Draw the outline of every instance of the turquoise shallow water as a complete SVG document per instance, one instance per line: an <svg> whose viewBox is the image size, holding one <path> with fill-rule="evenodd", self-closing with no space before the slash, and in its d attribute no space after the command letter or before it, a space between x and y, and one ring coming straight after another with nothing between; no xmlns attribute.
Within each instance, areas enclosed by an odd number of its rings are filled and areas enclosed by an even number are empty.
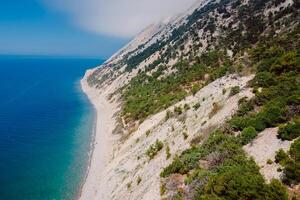
<svg viewBox="0 0 300 200"><path fill-rule="evenodd" d="M103 61L92 59L41 58L7 57L0 57L0 186L0 199L25 200L75 199L79 193L80 187L84 178L88 162L88 155L93 134L94 111L86 96L82 93L79 82L86 69L98 65Z"/></svg>

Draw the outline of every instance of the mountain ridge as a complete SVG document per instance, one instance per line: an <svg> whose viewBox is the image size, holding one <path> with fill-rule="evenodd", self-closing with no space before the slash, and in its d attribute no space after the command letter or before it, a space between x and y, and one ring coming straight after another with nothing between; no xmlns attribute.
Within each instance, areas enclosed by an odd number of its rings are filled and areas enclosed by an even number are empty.
<svg viewBox="0 0 300 200"><path fill-rule="evenodd" d="M111 111L115 113L113 118L115 125L108 134L118 138L112 146L112 154L104 170L106 174L98 177L106 189L96 193L103 199L245 199L286 199L299 197L299 179L297 172L298 160L291 157L299 154L299 136L297 132L299 124L299 62L300 58L299 51L299 16L300 3L296 0L219 0L203 1L167 24L153 25L147 28L103 65L89 72L85 80L90 87L96 89L102 100L118 106ZM265 135L271 135L272 149L263 157ZM257 153L252 149L251 144L257 147Z"/></svg>

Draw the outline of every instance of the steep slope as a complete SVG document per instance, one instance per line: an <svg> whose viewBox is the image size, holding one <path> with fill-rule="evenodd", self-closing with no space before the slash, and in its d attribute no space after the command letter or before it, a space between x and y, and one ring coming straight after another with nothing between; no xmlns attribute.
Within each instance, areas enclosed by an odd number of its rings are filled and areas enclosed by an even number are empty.
<svg viewBox="0 0 300 200"><path fill-rule="evenodd" d="M96 97L92 99L98 105L104 105L111 113L102 128L106 133L95 137L111 139L110 145L105 146L111 153L102 163L92 160L90 171L95 173L87 178L93 184L84 186L82 199L164 199L236 199L240 197L254 199L286 199L285 187L279 182L270 180L278 177L294 192L299 182L297 174L291 166L299 161L286 154L284 162L274 164L276 152L282 147L286 152L294 142L296 147L298 135L292 137L290 132L296 132L299 121L299 46L299 14L300 3L296 0L224 0L218 1L206 0L198 2L187 12L158 25L151 25L143 31L132 41L101 66L87 73L83 83L87 90L92 90ZM269 133L272 140L272 148L263 156L267 148L263 140ZM263 168L260 172L254 161L248 158L246 153L254 157L258 165ZM102 148L100 144L95 144L94 154ZM241 179L226 180L233 176ZM278 167L284 171L277 174ZM270 162L270 166L265 165L266 160ZM291 86L292 81L297 85ZM222 142L216 141L220 137ZM271 182L265 181L264 177Z"/></svg>

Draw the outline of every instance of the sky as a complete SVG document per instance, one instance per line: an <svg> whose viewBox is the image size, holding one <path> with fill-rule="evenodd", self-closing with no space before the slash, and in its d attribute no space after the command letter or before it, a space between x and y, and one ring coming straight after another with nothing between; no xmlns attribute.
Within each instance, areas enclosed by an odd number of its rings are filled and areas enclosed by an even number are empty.
<svg viewBox="0 0 300 200"><path fill-rule="evenodd" d="M88 57L107 58L128 42L139 32L147 26L153 23L157 23L168 19L174 15L184 11L190 7L196 0L0 0L0 54L5 55L40 55L63 56L77 56Z"/></svg>

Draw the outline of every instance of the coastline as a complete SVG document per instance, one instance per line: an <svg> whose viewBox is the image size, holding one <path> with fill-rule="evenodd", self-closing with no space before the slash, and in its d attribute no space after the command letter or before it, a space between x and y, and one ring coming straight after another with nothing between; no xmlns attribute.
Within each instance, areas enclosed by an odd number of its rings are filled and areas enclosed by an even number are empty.
<svg viewBox="0 0 300 200"><path fill-rule="evenodd" d="M95 110L96 115L93 136L91 144L91 149L90 156L85 179L80 190L79 199L82 200L90 200L95 199L98 193L105 194L105 188L100 186L101 185L101 181L105 167L108 162L112 152L113 142L114 140L111 134L112 130L114 129L115 123L113 116L116 110L116 105L108 101L104 92L98 89L89 86L87 82L87 77L95 70L93 69L87 70L84 76L80 81L82 90L87 96L89 100L92 104Z"/></svg>

